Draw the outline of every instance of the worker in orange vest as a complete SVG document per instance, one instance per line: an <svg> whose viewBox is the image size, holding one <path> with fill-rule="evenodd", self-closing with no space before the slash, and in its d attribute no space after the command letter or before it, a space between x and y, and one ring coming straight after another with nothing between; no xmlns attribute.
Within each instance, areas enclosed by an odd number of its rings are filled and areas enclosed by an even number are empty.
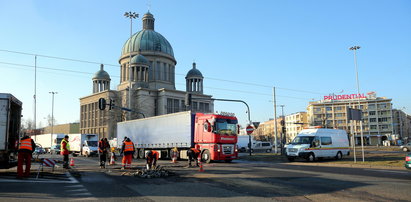
<svg viewBox="0 0 411 202"><path fill-rule="evenodd" d="M122 165L122 169L129 168L131 168L132 158L133 155L135 151L134 143L128 138L123 142L121 153L123 153Z"/></svg>
<svg viewBox="0 0 411 202"><path fill-rule="evenodd" d="M187 152L187 156L189 157L188 160L188 166L186 167L190 167L192 166L191 163L193 160L196 162L196 166L199 166L198 162L198 158L201 152L199 149L195 148L190 148Z"/></svg>
<svg viewBox="0 0 411 202"><path fill-rule="evenodd" d="M26 136L22 137L19 143L18 152L18 158L17 177L18 179L22 179L24 177L26 178L30 176L32 154L34 151L36 146L34 142L29 136L25 135ZM25 164L25 171L23 175L23 172L23 164Z"/></svg>
<svg viewBox="0 0 411 202"><path fill-rule="evenodd" d="M147 153L146 160L146 168L149 169L154 169L158 166L156 165L158 158L159 160L159 153L157 151L153 150Z"/></svg>

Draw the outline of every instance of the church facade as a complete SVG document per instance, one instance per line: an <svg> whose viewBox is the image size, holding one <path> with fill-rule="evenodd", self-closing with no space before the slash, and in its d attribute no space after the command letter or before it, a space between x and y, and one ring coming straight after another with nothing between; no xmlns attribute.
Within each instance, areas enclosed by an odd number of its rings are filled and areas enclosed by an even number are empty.
<svg viewBox="0 0 411 202"><path fill-rule="evenodd" d="M154 24L155 20L152 14L149 12L142 17L143 25L143 29L135 33L125 43L119 60L120 68L120 82L115 90L110 89L111 78L102 64L92 79L92 94L84 97L80 98L80 133L89 134L99 134L99 138L112 138L117 137L116 130L117 122L161 115L183 111L187 110L185 102L185 97L186 93L191 93L193 100L190 107L192 111L208 113L214 111L214 105L210 95L203 94L203 76L194 63L192 69L186 74L186 87L185 91L177 90L175 86L175 68L177 64L172 47L168 40L159 33L154 30ZM107 101L112 100L116 107L110 110L99 110L98 105L98 100L104 97ZM131 112L120 109L120 107L131 109Z"/></svg>

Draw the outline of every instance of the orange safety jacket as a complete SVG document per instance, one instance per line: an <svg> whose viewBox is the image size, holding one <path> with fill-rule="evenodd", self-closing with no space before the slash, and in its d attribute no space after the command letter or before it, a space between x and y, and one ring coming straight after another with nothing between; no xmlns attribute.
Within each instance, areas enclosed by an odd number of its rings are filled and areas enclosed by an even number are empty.
<svg viewBox="0 0 411 202"><path fill-rule="evenodd" d="M24 139L20 141L19 150L21 149L25 149L28 150L33 151L32 144L32 139L30 138L26 138L28 139Z"/></svg>
<svg viewBox="0 0 411 202"><path fill-rule="evenodd" d="M151 155L147 155L147 159L146 157L147 163L148 163L155 159L156 160L160 159L159 158L159 153L157 151L153 150L150 152L152 152Z"/></svg>
<svg viewBox="0 0 411 202"><path fill-rule="evenodd" d="M190 148L197 156L201 151L195 148Z"/></svg>
<svg viewBox="0 0 411 202"><path fill-rule="evenodd" d="M130 151L134 151L134 149L133 142L129 141L131 142L124 142L125 146L124 148L124 152Z"/></svg>

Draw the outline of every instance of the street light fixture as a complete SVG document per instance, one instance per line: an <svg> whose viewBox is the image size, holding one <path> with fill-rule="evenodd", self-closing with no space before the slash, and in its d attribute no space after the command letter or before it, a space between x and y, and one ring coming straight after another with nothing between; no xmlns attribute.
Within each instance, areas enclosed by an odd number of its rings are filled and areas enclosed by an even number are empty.
<svg viewBox="0 0 411 202"><path fill-rule="evenodd" d="M132 86L131 81L131 61L132 57L131 53L131 49L132 31L132 23L133 19L135 19L139 17L139 14L134 12L130 12L132 11L128 12L125 12L124 16L127 18L130 18L130 29L129 54L128 70L129 88L129 95L128 108L131 109L131 90ZM129 114L129 121L131 118L131 111Z"/></svg>
<svg viewBox="0 0 411 202"><path fill-rule="evenodd" d="M52 113L51 128L51 141L50 148L52 145L53 134L54 120L54 95L58 93L56 92L51 91L51 92L48 93L52 94Z"/></svg>
<svg viewBox="0 0 411 202"><path fill-rule="evenodd" d="M354 59L356 74L356 79L358 95L358 109L360 109L360 90L359 82L358 71L357 61L356 52L359 48L360 50L360 46L352 46L354 47L350 47L349 50L353 50L354 52ZM362 153L362 158L363 162L365 161L364 156L364 144L363 135L362 120L359 120L360 124L361 141Z"/></svg>

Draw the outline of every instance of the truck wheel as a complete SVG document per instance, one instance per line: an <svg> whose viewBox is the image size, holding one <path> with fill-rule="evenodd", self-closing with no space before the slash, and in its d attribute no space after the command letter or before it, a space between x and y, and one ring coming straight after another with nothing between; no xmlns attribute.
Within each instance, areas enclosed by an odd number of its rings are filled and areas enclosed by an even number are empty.
<svg viewBox="0 0 411 202"><path fill-rule="evenodd" d="M210 153L209 150L205 149L207 150L205 150L202 152L202 156L201 157L203 158L201 158L203 162L208 163L210 163L211 159Z"/></svg>
<svg viewBox="0 0 411 202"><path fill-rule="evenodd" d="M288 157L288 161L290 162L294 162L295 160L295 158L293 157Z"/></svg>
<svg viewBox="0 0 411 202"><path fill-rule="evenodd" d="M139 155L138 151L137 151L133 153L133 159L137 159L139 156Z"/></svg>
<svg viewBox="0 0 411 202"><path fill-rule="evenodd" d="M226 159L225 162L227 163L231 163L233 161L230 159Z"/></svg>
<svg viewBox="0 0 411 202"><path fill-rule="evenodd" d="M341 160L342 158L342 154L340 150L336 155L335 159L337 160Z"/></svg>
<svg viewBox="0 0 411 202"><path fill-rule="evenodd" d="M266 152L266 153L270 153L272 150L271 149L267 149Z"/></svg>
<svg viewBox="0 0 411 202"><path fill-rule="evenodd" d="M138 150L139 156L140 159L144 159L145 158L144 155L145 151L144 153L144 149L140 149Z"/></svg>
<svg viewBox="0 0 411 202"><path fill-rule="evenodd" d="M310 153L306 160L310 162L314 162L315 161L315 157L314 153Z"/></svg>

